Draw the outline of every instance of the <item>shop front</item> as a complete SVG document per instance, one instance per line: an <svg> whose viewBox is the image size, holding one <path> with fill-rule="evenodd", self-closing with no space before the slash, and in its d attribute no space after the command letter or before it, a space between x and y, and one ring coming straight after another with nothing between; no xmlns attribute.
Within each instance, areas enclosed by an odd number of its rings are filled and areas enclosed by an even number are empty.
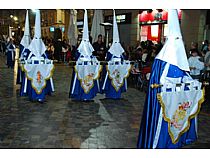
<svg viewBox="0 0 210 158"><path fill-rule="evenodd" d="M154 9L152 10L143 10L139 15L140 33L140 40L143 41L150 40L154 42L154 43L163 42L164 42L166 35L167 37L168 31L168 27L167 22L168 14L167 10L158 9ZM181 10L178 10L178 15L180 22L181 20Z"/></svg>

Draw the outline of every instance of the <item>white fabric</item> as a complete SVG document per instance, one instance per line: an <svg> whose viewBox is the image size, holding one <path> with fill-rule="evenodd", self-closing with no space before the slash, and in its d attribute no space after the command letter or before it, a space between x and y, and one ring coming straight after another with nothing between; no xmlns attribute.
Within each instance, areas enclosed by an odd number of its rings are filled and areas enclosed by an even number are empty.
<svg viewBox="0 0 210 158"><path fill-rule="evenodd" d="M51 76L50 80L51 86L53 93L55 91L54 88L53 80Z"/></svg>
<svg viewBox="0 0 210 158"><path fill-rule="evenodd" d="M84 41L82 40L78 48L79 53L81 53L81 55L87 56L91 56L93 51L94 51L94 49L90 43L88 39L88 41Z"/></svg>
<svg viewBox="0 0 210 158"><path fill-rule="evenodd" d="M39 38L41 38L41 19L40 10L37 9L36 11L35 24L35 32L34 37Z"/></svg>
<svg viewBox="0 0 210 158"><path fill-rule="evenodd" d="M27 77L25 75L25 80L24 89L24 93L26 93L27 89Z"/></svg>
<svg viewBox="0 0 210 158"><path fill-rule="evenodd" d="M160 131L161 131L162 121L163 117L162 116L162 109L161 107L160 112L158 120L158 123L156 131L155 136L153 143L153 149L155 149L158 143L159 139Z"/></svg>
<svg viewBox="0 0 210 158"><path fill-rule="evenodd" d="M123 62L122 65L120 61L118 66L115 62L109 61L108 64L108 75L112 82L112 84L114 87L116 91L120 91L119 90L123 84L124 82L124 80L127 76L128 78L130 68L131 68L130 62Z"/></svg>
<svg viewBox="0 0 210 158"><path fill-rule="evenodd" d="M128 86L127 88L127 79L126 77L124 81L125 83L125 88L127 91Z"/></svg>
<svg viewBox="0 0 210 158"><path fill-rule="evenodd" d="M146 59L148 54L147 53L143 53L142 57L142 61L145 62L146 62Z"/></svg>
<svg viewBox="0 0 210 158"><path fill-rule="evenodd" d="M108 76L108 72L107 71L106 75L102 89L104 90L105 86Z"/></svg>
<svg viewBox="0 0 210 158"><path fill-rule="evenodd" d="M31 43L28 48L32 53L33 54L37 57L41 57L44 53L45 56L46 47L41 38L41 26L40 11L38 10L36 11L35 26L35 34L33 39Z"/></svg>
<svg viewBox="0 0 210 158"><path fill-rule="evenodd" d="M210 52L209 50L205 55L204 59L205 63L205 64L209 64L209 66L206 67L206 70L210 70Z"/></svg>
<svg viewBox="0 0 210 158"><path fill-rule="evenodd" d="M75 73L74 78L72 89L71 94L75 93L74 92L74 90L75 88L77 75Z"/></svg>
<svg viewBox="0 0 210 158"><path fill-rule="evenodd" d="M189 67L195 67L195 69L190 70L190 75L200 75L200 71L204 69L204 63L199 60L201 58L198 56L194 57L192 56L188 59L189 65Z"/></svg>
<svg viewBox="0 0 210 158"><path fill-rule="evenodd" d="M188 126L189 126L188 121L189 116L190 116L196 113L198 109L198 102L202 97L202 91L199 86L199 88L198 90L192 89L186 91L182 90L178 92L177 91L171 92L167 92L163 90L160 94L162 98L162 100L165 106L165 112L166 118L170 119L170 125L169 130L171 131L173 139L174 139L175 142L177 140L180 133ZM184 87L184 84L181 86Z"/></svg>
<svg viewBox="0 0 210 158"><path fill-rule="evenodd" d="M93 20L92 23L91 32L91 36L93 40L93 42L96 42L98 38L98 35L101 34L103 36L105 36L105 33L104 26L99 25L102 23L104 23L103 12L103 10L98 10L97 8L94 12Z"/></svg>
<svg viewBox="0 0 210 158"><path fill-rule="evenodd" d="M76 46L77 42L78 35L77 22L77 11L75 9L71 9L70 12L70 17L68 31L68 36L70 43L70 45Z"/></svg>
<svg viewBox="0 0 210 158"><path fill-rule="evenodd" d="M92 54L92 53L94 50L92 46L89 41L88 27L88 23L87 10L85 9L84 17L84 21L83 32L82 40L78 48L79 53L81 53L81 55L88 56L86 55L91 56Z"/></svg>
<svg viewBox="0 0 210 158"><path fill-rule="evenodd" d="M89 93L90 89L94 86L94 80L97 80L95 79L99 78L99 74L100 75L99 71L101 68L100 62L96 63L93 63L92 66L90 61L88 64L89 65L84 65L84 62L78 62L78 60L75 67L75 71L77 75L78 80L82 81L80 82L81 86L83 89L85 93Z"/></svg>
<svg viewBox="0 0 210 158"><path fill-rule="evenodd" d="M52 63L46 64L42 64L40 60L38 64L34 64L32 61L32 64L29 64L27 61L25 65L24 63L24 69L26 70L26 74L27 78L31 80L31 83L34 90L35 88L36 93L39 94L42 92L43 88L45 88L46 84L46 80L50 78L52 74L52 71L54 67Z"/></svg>
<svg viewBox="0 0 210 158"><path fill-rule="evenodd" d="M114 13L113 20L113 42L109 50L110 53L118 57L121 55L122 55L123 52L125 52L120 43L119 36L118 28L116 20L115 12L113 9L113 15Z"/></svg>
<svg viewBox="0 0 210 158"><path fill-rule="evenodd" d="M31 40L30 35L29 20L28 14L28 10L27 9L25 21L25 26L23 38L21 40L20 44L26 48L28 48L30 44ZM21 53L22 55L22 52Z"/></svg>
<svg viewBox="0 0 210 158"><path fill-rule="evenodd" d="M175 9L170 9L168 13L168 25L169 33L166 41L163 47L160 52L156 57L156 59L159 59L167 62L173 65L177 66L182 70L186 71L190 71L189 66L187 59L186 53L180 29L179 23L177 10Z"/></svg>

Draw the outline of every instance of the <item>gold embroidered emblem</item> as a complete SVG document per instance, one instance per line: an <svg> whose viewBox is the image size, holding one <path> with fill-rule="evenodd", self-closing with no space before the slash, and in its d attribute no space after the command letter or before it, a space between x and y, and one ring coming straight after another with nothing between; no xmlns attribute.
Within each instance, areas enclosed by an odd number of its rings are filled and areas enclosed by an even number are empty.
<svg viewBox="0 0 210 158"><path fill-rule="evenodd" d="M37 83L40 84L41 84L42 76L40 71L38 71L37 74Z"/></svg>

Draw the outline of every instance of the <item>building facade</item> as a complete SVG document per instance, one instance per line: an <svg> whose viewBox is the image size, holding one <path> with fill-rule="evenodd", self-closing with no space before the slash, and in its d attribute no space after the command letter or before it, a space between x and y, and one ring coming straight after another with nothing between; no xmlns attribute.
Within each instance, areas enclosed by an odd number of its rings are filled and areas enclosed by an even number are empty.
<svg viewBox="0 0 210 158"><path fill-rule="evenodd" d="M153 35L157 38L150 38L154 40L164 42L164 39L167 34L167 20L162 23L153 24L155 19L157 23L157 19L159 15L164 17L164 9L152 10L147 10L141 9L137 10L127 9L117 9L116 12L120 37L121 42L125 45L136 46L134 45L138 42L136 41L147 40L149 31L150 37ZM181 10L180 23L184 42L187 50L189 50L192 42L197 42L200 49L201 44L205 39L210 40L210 10ZM55 29L60 29L62 33L62 38L67 38L68 27L69 23L70 13L70 9L47 9L41 11L42 36L54 38L55 34ZM0 20L1 34L5 34L7 31L7 27L11 27L13 32L18 36L22 36L24 30L25 16L26 10L8 10L0 9ZM81 36L83 24L83 14L84 10L80 9L77 12L77 23L79 32L79 36ZM109 9L104 9L104 21L112 23L112 19L113 11ZM145 24L141 20L143 13L150 13L154 16L152 20L146 22L150 23ZM35 16L35 13L29 10L29 16L32 36L33 36L33 32ZM88 10L88 14L89 30L90 30L94 13L93 9ZM109 40L113 39L112 38L112 29L109 30ZM14 20L14 17L17 17L17 20Z"/></svg>

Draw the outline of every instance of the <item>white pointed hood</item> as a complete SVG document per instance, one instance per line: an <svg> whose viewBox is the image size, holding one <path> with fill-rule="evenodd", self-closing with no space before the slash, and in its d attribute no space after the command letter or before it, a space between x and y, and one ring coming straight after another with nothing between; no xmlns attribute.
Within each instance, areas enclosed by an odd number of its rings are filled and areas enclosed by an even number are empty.
<svg viewBox="0 0 210 158"><path fill-rule="evenodd" d="M84 18L83 33L82 40L78 48L79 53L81 53L81 55L86 56L91 56L93 51L95 50L93 48L89 41L88 26L88 22L87 11L85 8Z"/></svg>
<svg viewBox="0 0 210 158"><path fill-rule="evenodd" d="M101 34L103 36L105 36L105 33L104 26L99 25L102 23L104 23L103 14L103 10L98 10L97 8L94 12L93 20L91 30L91 36L93 40L93 42L96 42L98 38L98 35Z"/></svg>
<svg viewBox="0 0 210 158"><path fill-rule="evenodd" d="M179 22L178 17L178 13L176 9L170 9L168 12L168 27L169 31L167 39L163 47L158 55L157 55L156 59L159 59L169 63L178 67L182 70L186 71L190 71L188 61L187 59L186 52L182 38Z"/></svg>
<svg viewBox="0 0 210 158"><path fill-rule="evenodd" d="M25 25L24 34L21 40L20 44L26 48L28 48L30 44L31 40L30 35L29 20L28 11L27 9L25 21Z"/></svg>
<svg viewBox="0 0 210 158"><path fill-rule="evenodd" d="M118 28L115 14L115 10L113 10L113 15L114 13L113 18L113 42L109 50L110 53L118 57L120 57L124 51L124 50L121 45L120 43L119 36Z"/></svg>
<svg viewBox="0 0 210 158"><path fill-rule="evenodd" d="M45 46L45 45L42 40L41 35L41 25L40 10L36 10L35 26L35 32L34 37L28 49L30 50L32 54L33 54L38 58L39 58L44 54L45 54L46 47Z"/></svg>
<svg viewBox="0 0 210 158"><path fill-rule="evenodd" d="M75 9L71 9L70 12L69 28L68 29L68 36L70 44L71 45L76 46L77 44L78 33L77 26L76 21L77 23L77 11Z"/></svg>

